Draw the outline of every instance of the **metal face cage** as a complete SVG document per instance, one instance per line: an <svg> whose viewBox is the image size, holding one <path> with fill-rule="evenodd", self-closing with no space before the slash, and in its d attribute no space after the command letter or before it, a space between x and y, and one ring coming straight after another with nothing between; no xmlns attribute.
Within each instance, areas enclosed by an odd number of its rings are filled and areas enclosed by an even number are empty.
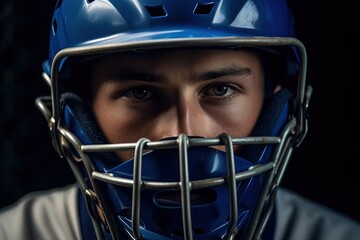
<svg viewBox="0 0 360 240"><path fill-rule="evenodd" d="M250 224L242 234L247 239L260 239L273 209L276 193L293 150L300 144L307 132L307 107L312 92L311 87L306 88L306 50L300 41L294 38L242 38L229 37L208 39L204 38L161 40L131 43L123 43L63 49L56 55L52 64L50 77L44 72L43 76L51 90L51 96L40 97L36 99L36 105L47 120L54 147L61 157L65 157L68 161L87 201L98 239L104 238L102 227L95 210L92 206L99 206L104 214L107 229L115 239L120 239L125 233L131 239L146 239L142 232L141 213L140 215L142 193L144 189L161 190L175 190L180 192L181 200L181 215L183 230L181 234L184 239L195 239L193 230L191 198L191 191L225 185L228 190L229 218L227 227L222 239L234 239L239 232L239 216L237 188L239 182L259 176L263 176L265 183L262 187L252 215ZM228 47L267 47L288 46L294 48L299 53L300 67L298 78L296 98L296 107L281 132L278 136L232 137L225 133L213 138L190 137L182 133L178 138L153 141L143 138L134 143L94 144L85 143L75 134L63 125L58 84L61 65L68 58L79 56L89 56L99 54L105 54L135 49L139 50L184 47L209 47L213 46ZM189 151L194 148L210 147L218 145L225 145L225 157L223 161L226 166L226 174L204 179L192 179L189 173ZM178 153L178 181L150 181L143 178L145 151L154 151L174 148ZM131 177L116 176L110 171L104 170L92 156L97 153L125 151L134 151ZM233 145L253 145L273 145L272 157L265 163L257 162L247 166L242 171L237 170ZM114 207L108 204L109 196L109 190L104 188L104 184L132 189L130 221L126 226L119 224L119 217L114 212Z"/></svg>

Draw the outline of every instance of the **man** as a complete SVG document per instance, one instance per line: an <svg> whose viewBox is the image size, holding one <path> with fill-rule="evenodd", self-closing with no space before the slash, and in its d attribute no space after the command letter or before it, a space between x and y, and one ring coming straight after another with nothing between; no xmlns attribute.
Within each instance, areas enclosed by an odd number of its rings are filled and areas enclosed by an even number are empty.
<svg viewBox="0 0 360 240"><path fill-rule="evenodd" d="M196 1L139 2L135 1L82 1L64 0L57 3L52 22L49 59L44 62L44 77L51 89L51 98L41 97L35 102L47 120L55 149L70 164L78 183L63 189L27 196L13 207L5 210L0 218L0 233L3 238L68 239L325 239L356 239L360 232L360 225L278 187L293 150L303 141L307 131L307 109L312 88L306 85L306 51L301 42L295 38L290 11L284 1L218 1L201 3ZM18 231L10 231L15 226Z"/></svg>

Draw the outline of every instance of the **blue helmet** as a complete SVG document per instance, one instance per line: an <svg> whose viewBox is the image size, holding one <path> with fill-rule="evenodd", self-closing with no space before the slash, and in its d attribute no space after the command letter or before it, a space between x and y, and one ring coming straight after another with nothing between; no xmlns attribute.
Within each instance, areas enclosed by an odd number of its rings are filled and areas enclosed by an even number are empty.
<svg viewBox="0 0 360 240"><path fill-rule="evenodd" d="M98 239L232 239L238 238L255 239L272 239L275 220L274 199L284 171L293 151L301 142L307 131L307 110L311 89L306 87L306 52L304 46L295 36L292 13L284 0L150 0L58 0L51 23L49 57L43 64L44 78L50 87L51 97L37 97L36 104L47 120L54 146L60 156L66 158L79 184L84 201L80 201L79 206L83 235L94 232ZM214 138L192 137L182 134L177 137L150 142L145 136L136 142L108 144L98 127L84 97L69 91L67 87L77 84L75 79L71 79L73 65L91 60L104 55L124 51L139 51L151 49L184 48L190 47L255 48L283 58L285 80L295 79L294 89L284 89L268 98L254 132L248 137L231 137L225 133ZM134 150L134 158L119 164L114 152ZM245 144L241 155L234 154L233 146ZM213 145L225 145L225 151L213 149ZM196 194L201 197L195 200L191 197ZM97 209L101 209L103 216L99 216ZM87 88L81 84L76 88ZM176 200L171 200L170 196L176 196Z"/></svg>

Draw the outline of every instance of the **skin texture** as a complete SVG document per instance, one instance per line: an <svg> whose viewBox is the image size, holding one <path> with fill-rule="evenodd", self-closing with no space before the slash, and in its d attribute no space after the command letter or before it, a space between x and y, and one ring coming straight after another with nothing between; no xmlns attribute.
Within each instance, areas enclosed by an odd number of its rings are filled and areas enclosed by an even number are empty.
<svg viewBox="0 0 360 240"><path fill-rule="evenodd" d="M236 137L249 135L254 127L262 109L264 98L264 74L260 59L256 52L245 50L193 49L180 49L134 53L124 53L102 57L91 67L92 97L91 107L100 128L110 143L135 142L142 137L146 137L153 141L168 137L178 136L181 132L191 136L214 137L224 132ZM132 153L118 153L119 157L123 161L132 157Z"/></svg>

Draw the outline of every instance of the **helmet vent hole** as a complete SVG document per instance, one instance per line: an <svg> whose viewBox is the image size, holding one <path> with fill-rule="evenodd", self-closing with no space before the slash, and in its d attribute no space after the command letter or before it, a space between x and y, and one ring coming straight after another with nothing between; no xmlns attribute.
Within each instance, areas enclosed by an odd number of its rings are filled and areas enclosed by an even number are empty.
<svg viewBox="0 0 360 240"><path fill-rule="evenodd" d="M95 1L96 0L87 0L88 4L89 4Z"/></svg>
<svg viewBox="0 0 360 240"><path fill-rule="evenodd" d="M158 192L154 197L154 202L159 206L157 207L176 208L181 207L181 192L177 190L176 191L168 190L170 191L166 191ZM216 201L217 197L217 193L212 189L195 189L191 191L190 199L192 207L193 206L202 206L214 203Z"/></svg>
<svg viewBox="0 0 360 240"><path fill-rule="evenodd" d="M157 5L159 6L145 6L145 8L146 8L148 12L151 17L163 17L167 16L167 14L165 10L162 5Z"/></svg>
<svg viewBox="0 0 360 240"><path fill-rule="evenodd" d="M183 229L176 229L178 230L174 230L172 234L173 236L178 238L179 237L183 238L184 236ZM193 234L196 235L201 235L205 233L205 230L204 229L196 228L198 229L193 229Z"/></svg>
<svg viewBox="0 0 360 240"><path fill-rule="evenodd" d="M200 4L199 3L195 6L194 13L195 14L210 14L214 6L214 2L208 2L210 3Z"/></svg>

